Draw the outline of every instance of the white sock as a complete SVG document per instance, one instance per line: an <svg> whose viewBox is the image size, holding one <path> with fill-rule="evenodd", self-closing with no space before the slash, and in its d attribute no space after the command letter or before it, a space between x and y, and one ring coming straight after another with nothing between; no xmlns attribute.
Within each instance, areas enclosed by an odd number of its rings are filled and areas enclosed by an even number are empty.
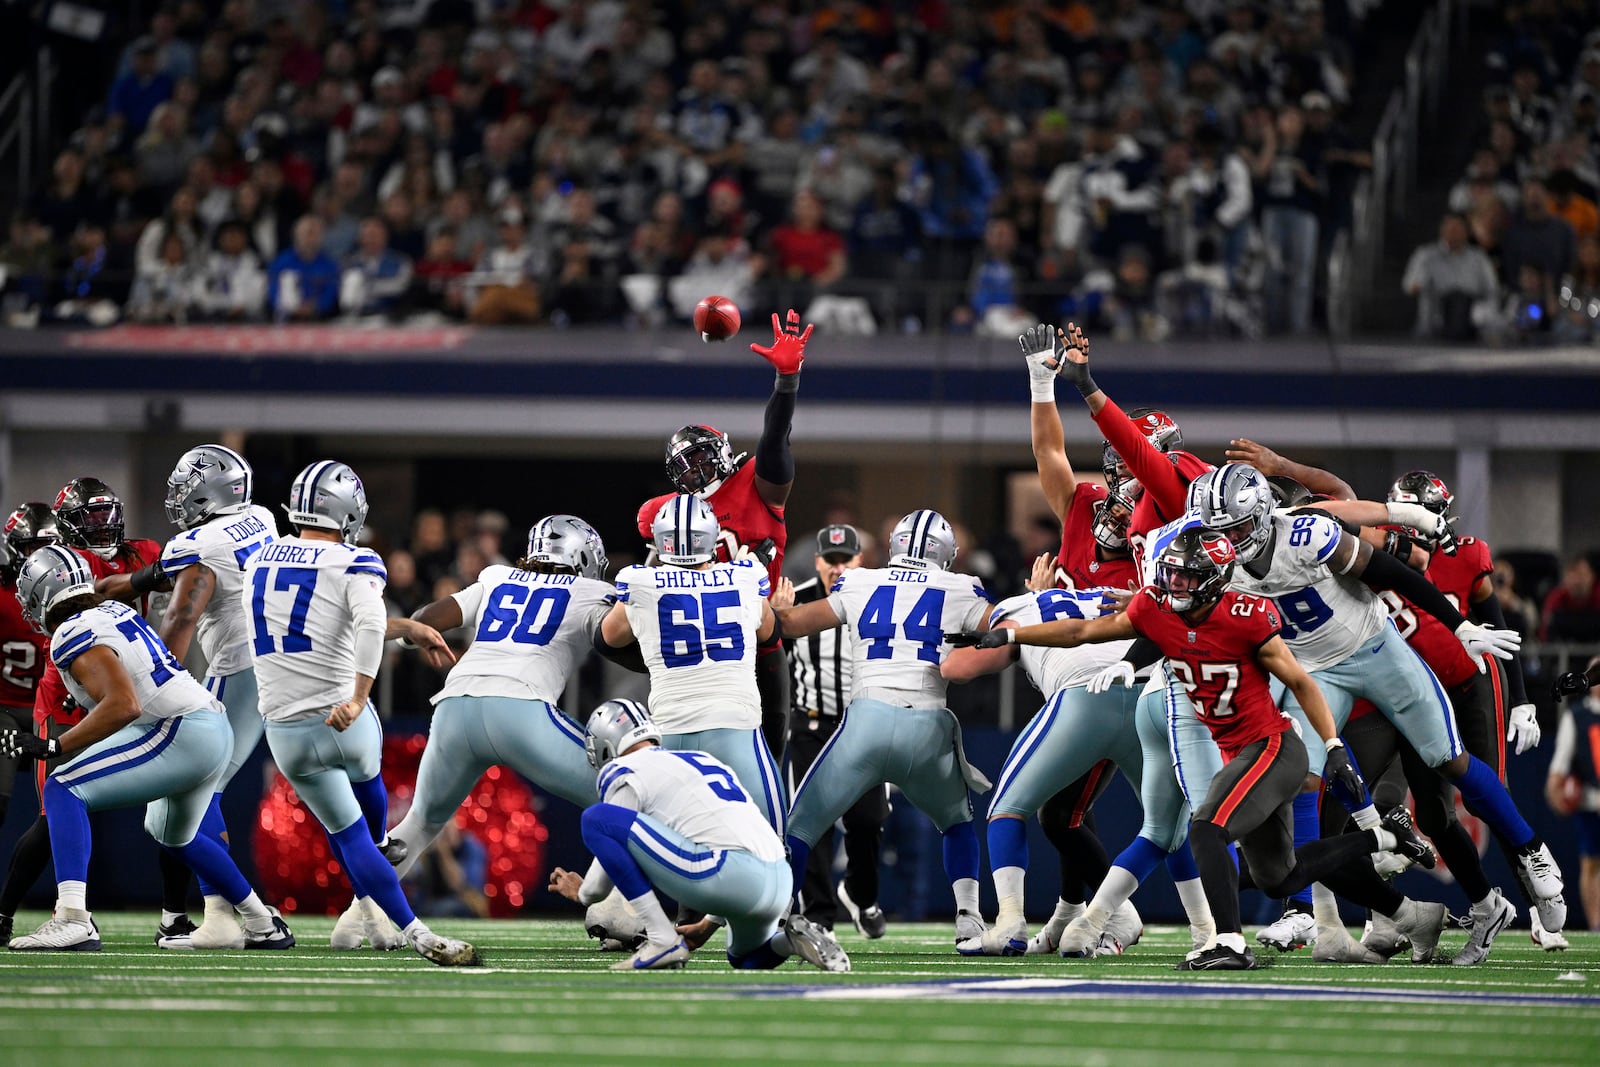
<svg viewBox="0 0 1600 1067"><path fill-rule="evenodd" d="M1237 932L1221 933L1216 935L1216 944L1225 946L1236 952L1242 953L1245 949L1245 943L1242 933Z"/></svg>
<svg viewBox="0 0 1600 1067"><path fill-rule="evenodd" d="M1058 898L1054 911L1044 928L1050 935L1059 939L1060 934L1085 911L1085 904L1078 902L1071 902Z"/></svg>
<svg viewBox="0 0 1600 1067"><path fill-rule="evenodd" d="M220 896L204 896L204 912L205 920L232 918L234 907L224 898Z"/></svg>
<svg viewBox="0 0 1600 1067"><path fill-rule="evenodd" d="M648 941L660 945L670 945L679 939L674 924L664 911L659 900L653 891L648 891L644 894L627 902L628 906L635 912L644 924Z"/></svg>
<svg viewBox="0 0 1600 1067"><path fill-rule="evenodd" d="M1098 890L1085 909L1083 918L1094 930L1103 930L1116 910L1129 899L1140 883L1131 871L1126 868L1113 864L1109 869Z"/></svg>
<svg viewBox="0 0 1600 1067"><path fill-rule="evenodd" d="M272 932L274 928L273 916L253 890L245 899L235 906L243 919L245 928L250 932L263 934Z"/></svg>
<svg viewBox="0 0 1600 1067"><path fill-rule="evenodd" d="M1493 891L1492 891L1479 900L1471 902L1473 909L1486 909L1493 898ZM1537 920L1537 908L1530 909L1530 916Z"/></svg>
<svg viewBox="0 0 1600 1067"><path fill-rule="evenodd" d="M1329 936L1337 936L1336 932L1348 936L1339 913L1337 899L1330 889L1319 882L1312 885L1313 905L1313 915L1316 921L1319 941Z"/></svg>
<svg viewBox="0 0 1600 1067"><path fill-rule="evenodd" d="M793 946L784 929L780 928L769 940L768 945L779 957L788 958L796 954Z"/></svg>
<svg viewBox="0 0 1600 1067"><path fill-rule="evenodd" d="M1379 828L1368 828L1373 835L1378 847L1377 851L1393 852L1398 844L1397 838L1392 832Z"/></svg>
<svg viewBox="0 0 1600 1067"><path fill-rule="evenodd" d="M976 915L980 915L979 894L979 884L975 878L961 878L954 881L952 886L958 911L966 911Z"/></svg>
<svg viewBox="0 0 1600 1067"><path fill-rule="evenodd" d="M163 909L161 915L161 926L170 926L180 919L186 917L186 912L174 912Z"/></svg>
<svg viewBox="0 0 1600 1067"><path fill-rule="evenodd" d="M58 882L57 910L71 910L81 912L86 912L86 885L84 881L69 880Z"/></svg>
<svg viewBox="0 0 1600 1067"><path fill-rule="evenodd" d="M1012 866L999 869L993 872L993 879L999 904L997 922L1002 918L1010 920L1023 918L1024 909L1024 887L1026 872L1024 868Z"/></svg>
<svg viewBox="0 0 1600 1067"><path fill-rule="evenodd" d="M1209 934L1214 932L1214 921L1200 878L1174 882L1175 886L1191 926L1202 932Z"/></svg>
<svg viewBox="0 0 1600 1067"><path fill-rule="evenodd" d="M1381 817L1374 806L1370 802L1364 807L1351 815L1359 829L1364 830L1374 829L1381 824Z"/></svg>
<svg viewBox="0 0 1600 1067"><path fill-rule="evenodd" d="M403 931L403 935L406 939L408 943L414 943L418 936L425 934L430 934L431 930L427 927L421 918L414 918L412 922L405 927Z"/></svg>

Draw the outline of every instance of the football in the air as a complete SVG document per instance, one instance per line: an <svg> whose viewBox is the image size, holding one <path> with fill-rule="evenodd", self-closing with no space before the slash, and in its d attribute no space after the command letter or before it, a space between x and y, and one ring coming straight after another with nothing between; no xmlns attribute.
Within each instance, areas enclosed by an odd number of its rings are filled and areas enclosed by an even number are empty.
<svg viewBox="0 0 1600 1067"><path fill-rule="evenodd" d="M696 307L693 318L694 328L705 342L724 341L737 334L742 322L737 306L727 297L713 295L702 299Z"/></svg>

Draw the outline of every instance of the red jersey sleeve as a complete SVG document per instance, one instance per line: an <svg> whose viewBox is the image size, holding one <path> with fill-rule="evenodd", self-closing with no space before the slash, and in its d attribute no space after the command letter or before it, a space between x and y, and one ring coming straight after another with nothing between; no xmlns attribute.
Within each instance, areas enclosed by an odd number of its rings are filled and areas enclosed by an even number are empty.
<svg viewBox="0 0 1600 1067"><path fill-rule="evenodd" d="M668 493L651 498L642 504L636 516L637 529L642 539L647 542L652 541L652 526L656 515L665 504L669 500L676 494Z"/></svg>
<svg viewBox="0 0 1600 1067"><path fill-rule="evenodd" d="M1155 448L1115 402L1108 399L1101 411L1092 416L1108 442L1114 447L1149 496L1170 519L1182 514L1185 506L1188 486L1167 456Z"/></svg>
<svg viewBox="0 0 1600 1067"><path fill-rule="evenodd" d="M84 717L85 711L73 702L56 665L53 660L48 660L43 674L36 689L33 716L35 724L40 726L53 722L62 727L71 727Z"/></svg>
<svg viewBox="0 0 1600 1067"><path fill-rule="evenodd" d="M1241 614L1245 623L1245 629L1252 651L1258 650L1281 632L1282 625L1277 608L1273 601L1267 598L1253 595L1241 594L1234 603L1252 605L1247 609L1233 609L1235 614Z"/></svg>

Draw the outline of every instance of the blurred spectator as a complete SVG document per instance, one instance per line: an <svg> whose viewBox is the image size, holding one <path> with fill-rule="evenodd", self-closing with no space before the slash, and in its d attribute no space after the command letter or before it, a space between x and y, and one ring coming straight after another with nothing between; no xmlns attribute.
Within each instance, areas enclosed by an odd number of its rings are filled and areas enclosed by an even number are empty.
<svg viewBox="0 0 1600 1067"><path fill-rule="evenodd" d="M1115 272L1099 268L1085 277L1078 299L1078 306L1095 331L1109 333L1117 340L1165 340L1170 328L1158 308L1157 294L1148 254L1140 244L1130 244L1123 247Z"/></svg>
<svg viewBox="0 0 1600 1067"><path fill-rule="evenodd" d="M1260 183L1261 225L1269 257L1266 292L1268 328L1299 334L1310 333L1324 186L1322 163L1313 146L1304 139L1304 114L1292 105L1279 111L1275 125L1265 127L1263 148L1252 169Z"/></svg>
<svg viewBox="0 0 1600 1067"><path fill-rule="evenodd" d="M1119 133L1109 120L1099 120L1087 132L1082 160L1058 167L1044 190L1046 225L1052 228L1055 250L1070 261L1081 255L1080 249L1086 249L1098 264L1116 264L1125 245L1138 244L1148 252L1157 243L1156 218L1162 193L1156 175L1157 163L1133 137Z"/></svg>
<svg viewBox="0 0 1600 1067"><path fill-rule="evenodd" d="M335 260L323 249L323 223L317 216L305 215L295 223L292 246L279 254L271 263L268 274L268 308L277 321L316 321L330 319L337 310L340 282L339 269Z"/></svg>
<svg viewBox="0 0 1600 1067"><path fill-rule="evenodd" d="M968 329L975 328L984 335L999 337L1014 336L1037 320L1022 304L1022 293L1027 281L1017 257L1017 235L1015 226L1009 219L995 218L987 223L982 250L977 258L968 288L968 303L955 309L952 319L955 325Z"/></svg>
<svg viewBox="0 0 1600 1067"><path fill-rule="evenodd" d="M846 248L842 237L826 225L822 200L808 189L795 194L790 222L775 228L769 237L770 255L768 267L778 294L772 299L776 307L804 307L815 293L829 288L845 274L847 263Z"/></svg>
<svg viewBox="0 0 1600 1067"><path fill-rule="evenodd" d="M184 324L188 319L196 297L197 271L191 257L191 247L179 231L167 230L162 238L157 258L151 263L141 261L133 286L128 308L129 317L138 322Z"/></svg>
<svg viewBox="0 0 1600 1067"><path fill-rule="evenodd" d="M1600 591L1593 562L1587 554L1578 554L1570 558L1564 566L1560 584L1547 595L1543 607L1543 627L1540 635L1542 640L1585 642L1600 641Z"/></svg>
<svg viewBox="0 0 1600 1067"><path fill-rule="evenodd" d="M1521 194L1516 183L1505 179L1502 175L1496 155L1491 149L1483 148L1476 152L1462 177L1451 189L1449 196L1449 207L1452 211L1466 213L1477 203L1482 195L1497 196L1509 211L1517 206Z"/></svg>
<svg viewBox="0 0 1600 1067"><path fill-rule="evenodd" d="M135 269L137 273L154 273L163 255L162 250L169 235L176 235L183 241L188 251L192 252L201 246L203 239L203 229L197 214L197 202L193 192L186 187L181 187L172 195L167 211L158 219L153 220L145 226L135 247Z"/></svg>
<svg viewBox="0 0 1600 1067"><path fill-rule="evenodd" d="M375 316L395 317L404 310L406 296L411 286L412 264L411 258L390 248L388 228L382 219L370 216L361 223L356 251L345 259L340 288L340 307L345 314L358 317Z"/></svg>
<svg viewBox="0 0 1600 1067"><path fill-rule="evenodd" d="M621 255L616 227L610 220L598 214L593 192L586 188L575 188L564 199L564 216L548 228L545 242L554 258L554 281L551 310L553 320L557 315L574 324L614 323L618 314L619 296L617 288Z"/></svg>
<svg viewBox="0 0 1600 1067"><path fill-rule="evenodd" d="M1580 896L1588 929L1600 932L1600 754L1595 753L1593 740L1600 731L1600 686L1595 686L1580 700L1570 700L1561 708L1545 789L1547 802L1558 815L1573 818L1580 860L1579 880ZM1600 660L1591 660L1586 667L1591 671Z"/></svg>
<svg viewBox="0 0 1600 1067"><path fill-rule="evenodd" d="M0 303L4 324L12 326L30 326L36 324L41 310L48 300L50 279L55 266L56 254L48 228L31 215L20 211L10 219L7 243L0 250L0 264L6 275Z"/></svg>
<svg viewBox="0 0 1600 1067"><path fill-rule="evenodd" d="M1557 296L1557 315L1556 330L1559 340L1571 343L1590 343L1600 336L1600 237L1591 236L1578 242L1574 271L1561 280Z"/></svg>
<svg viewBox="0 0 1600 1067"><path fill-rule="evenodd" d="M124 75L134 69L136 61L142 49L150 48L154 50L156 68L175 82L195 76L197 67L197 58L195 48L180 36L177 13L173 7L164 6L157 9L151 19L149 35L135 40L124 50L119 60L117 75Z"/></svg>
<svg viewBox="0 0 1600 1067"><path fill-rule="evenodd" d="M464 319L466 315L465 277L472 271L472 261L458 251L457 233L453 228L446 226L436 231L430 239L425 256L415 264L410 304L417 311L437 313L452 319Z"/></svg>
<svg viewBox="0 0 1600 1067"><path fill-rule="evenodd" d="M1200 241L1210 236L1219 250L1223 264L1231 277L1240 265L1248 239L1253 203L1253 192L1249 168L1237 152L1229 150L1221 129L1208 123L1196 131L1190 166L1168 192L1168 198L1178 204L1184 220L1180 252L1186 260L1192 259Z"/></svg>
<svg viewBox="0 0 1600 1067"><path fill-rule="evenodd" d="M536 274L534 252L526 241L524 221L520 213L507 209L500 217L498 242L479 263L474 280L479 286L470 311L471 322L486 325L526 324L539 320L543 308L538 288L534 281Z"/></svg>
<svg viewBox="0 0 1600 1067"><path fill-rule="evenodd" d="M932 122L923 124L914 141L910 177L911 201L920 210L923 234L931 253L925 267L935 278L951 280L963 277L970 268L972 255L987 226L988 206L997 191L997 182L981 153L957 144L941 126Z"/></svg>
<svg viewBox="0 0 1600 1067"><path fill-rule="evenodd" d="M54 241L63 245L71 238L80 226L96 214L93 194L84 181L83 156L77 149L67 148L58 154L54 163L50 183L34 197L31 213L50 230Z"/></svg>
<svg viewBox="0 0 1600 1067"><path fill-rule="evenodd" d="M1415 249L1408 262L1402 282L1403 291L1417 300L1416 334L1420 337L1457 342L1470 340L1477 336L1477 326L1495 300L1498 288L1493 266L1483 251L1468 244L1467 220L1456 214L1446 214L1440 224L1438 241Z"/></svg>
<svg viewBox="0 0 1600 1067"><path fill-rule="evenodd" d="M276 257L279 247L281 223L275 205L265 200L258 185L251 181L244 181L234 189L230 219L245 227L252 248L263 261L269 262Z"/></svg>
<svg viewBox="0 0 1600 1067"><path fill-rule="evenodd" d="M107 269L108 261L105 230L95 222L86 222L73 234L70 249L71 259L59 288L59 302L54 306L53 317L59 321L104 326L114 323L120 316L120 306L127 294L127 284L118 282Z"/></svg>
<svg viewBox="0 0 1600 1067"><path fill-rule="evenodd" d="M1514 566L1505 558L1495 558L1493 562L1492 586L1505 614L1507 627L1527 636L1538 633L1540 629L1539 607L1533 600L1520 594L1516 587L1516 572Z"/></svg>
<svg viewBox="0 0 1600 1067"><path fill-rule="evenodd" d="M488 852L473 834L461 831L453 818L448 820L435 841L427 850L408 876L405 885L411 903L419 915L459 918L488 918L489 906L483 891L487 879ZM572 7L579 7L583 0L571 0Z"/></svg>
<svg viewBox="0 0 1600 1067"><path fill-rule="evenodd" d="M163 192L175 188L184 178L191 162L199 153L199 144L188 132L188 111L180 103L171 101L157 105L151 114L149 124L133 146L141 182L155 191Z"/></svg>
<svg viewBox="0 0 1600 1067"><path fill-rule="evenodd" d="M128 71L118 76L112 84L107 103L108 116L114 130L126 141L132 141L142 135L156 107L172 97L175 85L174 78L160 69L157 43L151 37L137 39L130 47L130 62Z"/></svg>
<svg viewBox="0 0 1600 1067"><path fill-rule="evenodd" d="M1600 214L1593 199L1584 194L1584 186L1572 170L1557 170L1547 178L1547 187L1551 200L1551 211L1571 227L1576 238L1580 241L1600 233Z"/></svg>
<svg viewBox="0 0 1600 1067"><path fill-rule="evenodd" d="M713 233L703 238L681 275L671 280L669 287L670 304L674 315L680 319L690 319L699 300L711 294L725 296L744 312L753 308L752 284L763 267L763 258L752 253L747 242L742 238Z"/></svg>
<svg viewBox="0 0 1600 1067"><path fill-rule="evenodd" d="M1542 180L1535 178L1522 183L1522 211L1510 222L1503 239L1502 276L1511 281L1517 281L1524 266L1531 266L1549 278L1559 278L1570 271L1575 255L1575 237L1571 226L1563 219L1552 214L1551 200L1547 186Z"/></svg>
<svg viewBox="0 0 1600 1067"><path fill-rule="evenodd" d="M242 221L232 220L222 224L217 231L216 248L209 253L198 281L197 310L205 316L226 321L251 321L259 318L265 305L267 278L259 256L250 246L248 231Z"/></svg>
<svg viewBox="0 0 1600 1067"><path fill-rule="evenodd" d="M108 229L108 242L114 260L123 266L133 262L135 244L151 219L161 212L162 198L149 189L141 186L137 169L133 160L126 156L115 156L108 161L105 191L96 207L96 213Z"/></svg>

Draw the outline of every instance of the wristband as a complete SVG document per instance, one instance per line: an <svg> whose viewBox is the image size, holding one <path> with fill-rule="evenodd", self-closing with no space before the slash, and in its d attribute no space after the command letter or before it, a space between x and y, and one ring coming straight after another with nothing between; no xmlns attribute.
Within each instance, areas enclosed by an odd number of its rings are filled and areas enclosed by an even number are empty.
<svg viewBox="0 0 1600 1067"><path fill-rule="evenodd" d="M1325 751L1330 752L1335 748L1341 748L1345 747L1341 738L1336 736L1325 740Z"/></svg>
<svg viewBox="0 0 1600 1067"><path fill-rule="evenodd" d="M1055 403L1056 398L1055 389L1055 379L1052 375L1041 380L1030 376L1030 386L1031 402L1036 403Z"/></svg>
<svg viewBox="0 0 1600 1067"><path fill-rule="evenodd" d="M166 583L167 577L161 569L159 559L129 575L130 585L134 592L141 594L145 594L159 589Z"/></svg>

